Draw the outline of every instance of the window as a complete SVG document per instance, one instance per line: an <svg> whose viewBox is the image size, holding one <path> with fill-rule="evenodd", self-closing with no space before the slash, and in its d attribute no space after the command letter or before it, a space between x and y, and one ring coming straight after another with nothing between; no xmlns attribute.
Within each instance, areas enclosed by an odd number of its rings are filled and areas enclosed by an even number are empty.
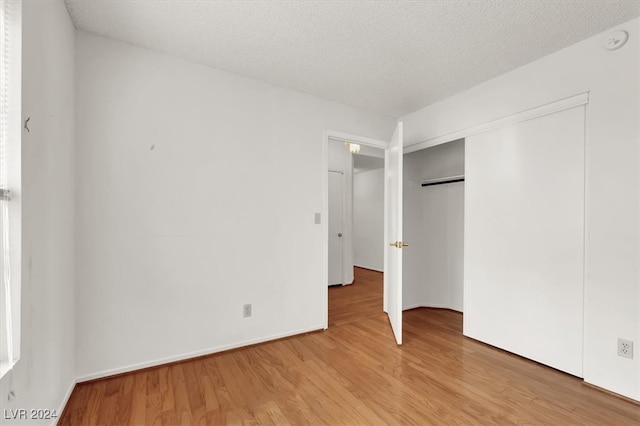
<svg viewBox="0 0 640 426"><path fill-rule="evenodd" d="M20 160L21 142L21 3L17 0L0 0L0 182L0 377L12 368L19 358L20 338L20 272L21 264L20 253L21 219L20 186L21 164Z"/></svg>

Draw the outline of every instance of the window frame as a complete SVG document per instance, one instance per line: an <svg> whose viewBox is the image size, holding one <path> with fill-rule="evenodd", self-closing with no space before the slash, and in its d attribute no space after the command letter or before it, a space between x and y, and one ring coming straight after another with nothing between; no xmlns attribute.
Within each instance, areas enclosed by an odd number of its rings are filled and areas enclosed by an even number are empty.
<svg viewBox="0 0 640 426"><path fill-rule="evenodd" d="M0 276L0 325L6 331L0 334L4 341L0 342L8 350L0 352L0 378L8 373L20 359L21 300L21 160L22 114L21 110L22 14L22 3L18 0L0 0L0 7L2 11L0 18L0 39L2 60L0 64L0 143L2 175L0 182L4 190L10 191L8 199L1 200L3 213L1 230L6 231L0 242L4 248L8 248L8 255L5 256L5 250L0 247L0 254L3 258L3 266Z"/></svg>

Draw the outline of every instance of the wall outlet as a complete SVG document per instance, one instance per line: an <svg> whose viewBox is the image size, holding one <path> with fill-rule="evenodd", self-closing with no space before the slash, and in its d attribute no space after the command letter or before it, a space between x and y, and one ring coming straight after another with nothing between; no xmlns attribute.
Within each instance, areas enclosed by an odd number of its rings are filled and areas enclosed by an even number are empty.
<svg viewBox="0 0 640 426"><path fill-rule="evenodd" d="M251 317L252 313L252 305L250 304L247 304L243 305L243 316L244 318Z"/></svg>
<svg viewBox="0 0 640 426"><path fill-rule="evenodd" d="M633 341L627 340L620 338L618 338L618 356L619 356L632 359L633 357Z"/></svg>

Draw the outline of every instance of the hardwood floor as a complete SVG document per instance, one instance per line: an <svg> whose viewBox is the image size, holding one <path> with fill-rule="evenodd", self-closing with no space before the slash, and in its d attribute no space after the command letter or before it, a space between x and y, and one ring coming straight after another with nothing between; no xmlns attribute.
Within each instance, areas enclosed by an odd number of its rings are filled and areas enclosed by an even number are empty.
<svg viewBox="0 0 640 426"><path fill-rule="evenodd" d="M403 347L395 345L386 316L381 312L382 296L381 274L358 269L353 286L330 288L330 327L327 331L307 334L76 386L59 425L152 425L293 424L369 425L380 424L467 424L640 425L640 407L582 384L579 379L496 349L462 336L462 316L450 310L418 309L405 312Z"/></svg>
<svg viewBox="0 0 640 426"><path fill-rule="evenodd" d="M382 273L362 268L355 267L354 270L355 279L353 285L331 287L329 290L329 327L348 324L354 322L381 315L383 301L382 286Z"/></svg>

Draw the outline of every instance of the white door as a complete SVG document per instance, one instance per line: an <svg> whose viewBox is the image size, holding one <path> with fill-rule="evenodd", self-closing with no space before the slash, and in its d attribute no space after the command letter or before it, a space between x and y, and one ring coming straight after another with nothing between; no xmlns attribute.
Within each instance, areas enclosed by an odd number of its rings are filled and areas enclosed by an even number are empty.
<svg viewBox="0 0 640 426"><path fill-rule="evenodd" d="M584 209L585 107L581 106L467 137L465 151L465 176L464 334L479 340L577 376L582 377L583 333Z"/></svg>
<svg viewBox="0 0 640 426"><path fill-rule="evenodd" d="M384 259L385 263L384 274L384 309L388 316L397 344L402 344L402 247L406 244L402 242L403 164L403 122L398 122L396 129L385 153L385 254Z"/></svg>
<svg viewBox="0 0 640 426"><path fill-rule="evenodd" d="M341 172L329 171L328 182L329 180L328 219L328 285L343 284L343 240L342 236L343 228L343 175Z"/></svg>

